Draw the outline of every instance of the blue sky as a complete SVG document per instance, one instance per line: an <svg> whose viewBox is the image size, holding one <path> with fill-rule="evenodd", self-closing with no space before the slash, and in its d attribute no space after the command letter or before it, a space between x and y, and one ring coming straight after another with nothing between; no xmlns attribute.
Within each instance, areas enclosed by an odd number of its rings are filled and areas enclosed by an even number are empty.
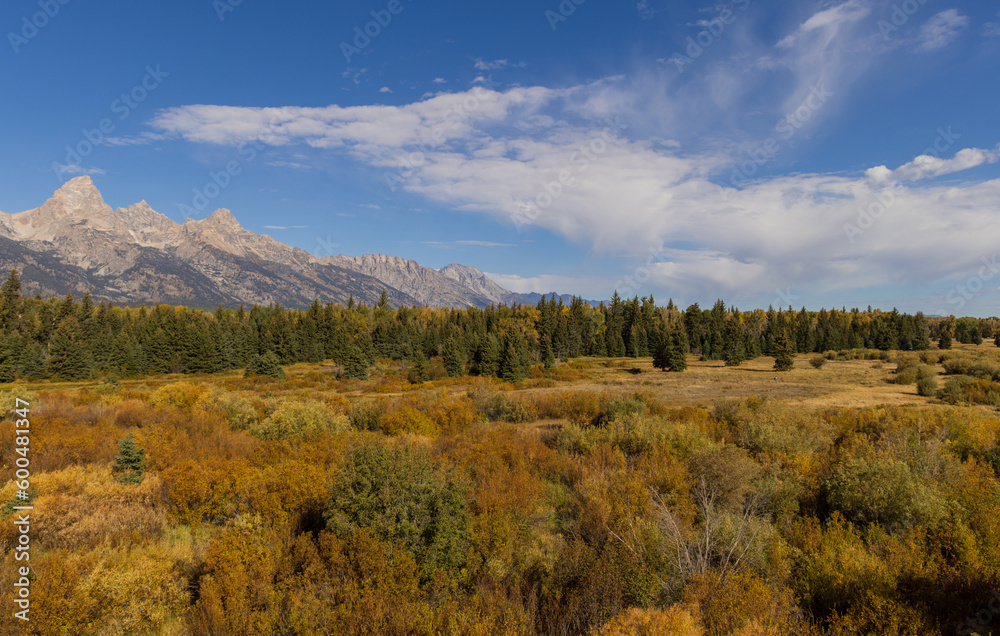
<svg viewBox="0 0 1000 636"><path fill-rule="evenodd" d="M556 291L606 299L612 290L705 304L720 296L739 306L876 306L957 315L1000 315L1000 231L995 229L1000 199L1000 15L993 1L859 0L824 2L740 0L719 5L658 1L563 0L472 4L441 0L276 3L257 0L178 0L172 3L63 0L13 0L0 7L3 151L0 155L0 210L12 213L35 207L74 175L90 174L112 207L143 200L177 221L229 207L245 227L321 255L383 253L409 257L434 268L453 262L477 266L514 291Z"/></svg>

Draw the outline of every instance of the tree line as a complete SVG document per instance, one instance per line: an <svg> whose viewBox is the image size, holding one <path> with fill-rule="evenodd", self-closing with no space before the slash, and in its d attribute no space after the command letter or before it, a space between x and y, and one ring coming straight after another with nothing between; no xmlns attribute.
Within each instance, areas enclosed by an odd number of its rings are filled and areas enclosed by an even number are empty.
<svg viewBox="0 0 1000 636"><path fill-rule="evenodd" d="M485 375L515 381L525 378L534 363L546 366L578 356L653 357L657 368L683 371L688 354L735 365L760 356L773 356L787 362L793 354L849 349L924 350L935 340L945 349L954 341L975 343L1000 335L998 319L935 318L870 308L814 311L786 309L741 311L719 300L708 310L695 303L682 310L671 301L658 306L653 297L625 299L618 297L594 307L575 297L567 306L560 299L543 297L537 304L460 309L419 307L388 308L385 292L376 306L313 302L305 312L275 305L208 311L181 306L119 307L86 294L78 301L69 293L63 298L23 297L18 272L14 269L0 289L0 382L38 378L89 379L100 373L126 377L165 373L212 373L244 368L267 369L279 364L332 361L342 365L346 377L365 378L376 359L407 360L422 370L431 358L439 358L448 376Z"/></svg>

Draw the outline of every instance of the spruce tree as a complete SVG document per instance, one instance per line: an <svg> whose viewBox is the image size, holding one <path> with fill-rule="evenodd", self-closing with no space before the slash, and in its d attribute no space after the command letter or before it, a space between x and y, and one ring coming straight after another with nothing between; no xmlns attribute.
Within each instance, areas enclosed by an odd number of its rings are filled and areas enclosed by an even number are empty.
<svg viewBox="0 0 1000 636"><path fill-rule="evenodd" d="M688 346L686 332L682 326L678 325L674 329L670 337L669 351L667 365L667 370L671 372L684 372L687 368L687 360Z"/></svg>
<svg viewBox="0 0 1000 636"><path fill-rule="evenodd" d="M994 339L994 345L998 347L1000 347L1000 331L998 331Z"/></svg>
<svg viewBox="0 0 1000 636"><path fill-rule="evenodd" d="M352 346L346 357L343 374L345 378L352 379L367 380L369 376L369 365L362 352L356 346Z"/></svg>
<svg viewBox="0 0 1000 636"><path fill-rule="evenodd" d="M953 325L949 322L941 324L940 328L938 348L941 350L950 350L952 347L952 331Z"/></svg>
<svg viewBox="0 0 1000 636"><path fill-rule="evenodd" d="M7 329L13 330L17 324L19 315L21 312L22 301L20 293L21 287L21 283L17 269L11 269L9 278L0 287L0 331Z"/></svg>
<svg viewBox="0 0 1000 636"><path fill-rule="evenodd" d="M746 360L746 352L743 340L742 328L740 324L739 314L735 312L730 315L726 321L723 331L722 338L722 356L725 361L726 366L738 366Z"/></svg>
<svg viewBox="0 0 1000 636"><path fill-rule="evenodd" d="M50 374L63 379L70 380L91 379L94 374L94 366L88 343L84 340L79 325L75 319L71 317L66 319L54 333L49 349L48 369Z"/></svg>
<svg viewBox="0 0 1000 636"><path fill-rule="evenodd" d="M415 358L411 364L408 374L408 381L412 384L421 384L429 380L429 374L426 360L422 352L418 351Z"/></svg>
<svg viewBox="0 0 1000 636"><path fill-rule="evenodd" d="M449 377L460 377L464 375L465 371L460 350L453 336L447 340L444 346L443 356L445 371Z"/></svg>
<svg viewBox="0 0 1000 636"><path fill-rule="evenodd" d="M542 351L542 361L546 372L551 372L555 362L555 357L552 345L550 340L547 336L543 342Z"/></svg>
<svg viewBox="0 0 1000 636"><path fill-rule="evenodd" d="M270 351L262 355L255 356L246 368L244 377L263 376L263 377L284 378L285 373L276 354Z"/></svg>
<svg viewBox="0 0 1000 636"><path fill-rule="evenodd" d="M790 371L793 367L794 361L791 342L786 330L783 328L778 331L773 347L775 360L774 365L774 371Z"/></svg>
<svg viewBox="0 0 1000 636"><path fill-rule="evenodd" d="M517 382L526 378L530 370L530 353L522 334L509 329L504 335L502 339L500 359L498 365L498 376L506 382Z"/></svg>
<svg viewBox="0 0 1000 636"><path fill-rule="evenodd" d="M4 383L13 382L16 378L16 353L13 336L0 329L0 383Z"/></svg>
<svg viewBox="0 0 1000 636"><path fill-rule="evenodd" d="M146 465L145 450L135 445L134 435L130 434L118 443L119 453L115 458L112 471L115 476L115 481L125 484L139 484L143 479L143 475Z"/></svg>
<svg viewBox="0 0 1000 636"><path fill-rule="evenodd" d="M658 346L654 352L653 361L653 366L658 369L666 371L670 365L671 356L673 344L672 334L666 336L663 342Z"/></svg>

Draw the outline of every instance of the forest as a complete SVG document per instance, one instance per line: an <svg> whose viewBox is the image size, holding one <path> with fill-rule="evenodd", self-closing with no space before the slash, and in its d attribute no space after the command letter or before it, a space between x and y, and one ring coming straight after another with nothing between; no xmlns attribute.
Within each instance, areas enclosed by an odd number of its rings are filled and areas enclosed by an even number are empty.
<svg viewBox="0 0 1000 636"><path fill-rule="evenodd" d="M0 634L282 634L687 636L999 634L1000 609L1000 321L866 310L737 310L719 301L710 309L657 306L652 298L619 299L595 308L580 302L465 310L314 305L304 312L274 306L206 311L181 307L113 307L97 300L23 298L15 272L0 289L0 456L2 484L0 603L12 609L17 562L15 421L27 414L31 424L31 620L0 622Z"/></svg>

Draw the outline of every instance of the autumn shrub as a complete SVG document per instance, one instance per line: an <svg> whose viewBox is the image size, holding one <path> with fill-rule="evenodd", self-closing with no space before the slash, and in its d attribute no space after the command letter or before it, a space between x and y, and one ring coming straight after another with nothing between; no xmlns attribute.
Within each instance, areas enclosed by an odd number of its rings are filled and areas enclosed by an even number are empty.
<svg viewBox="0 0 1000 636"><path fill-rule="evenodd" d="M534 421L537 417L532 404L528 400L510 393L501 391L493 394L486 399L481 408L484 415L491 421L502 421L512 423L524 423Z"/></svg>
<svg viewBox="0 0 1000 636"><path fill-rule="evenodd" d="M387 402L382 399L377 400L371 399L362 399L351 402L348 412L348 417L353 429L364 431L376 431L381 429L381 420L387 408Z"/></svg>
<svg viewBox="0 0 1000 636"><path fill-rule="evenodd" d="M619 417L637 416L644 416L647 412L648 408L646 403L637 396L617 398L609 401L604 405L596 419L595 424L601 426L605 426Z"/></svg>
<svg viewBox="0 0 1000 636"><path fill-rule="evenodd" d="M921 378L917 381L917 392L919 396L930 397L936 396L938 385L936 377L932 376Z"/></svg>
<svg viewBox="0 0 1000 636"><path fill-rule="evenodd" d="M820 369L826 364L827 358L821 355L812 357L809 362L812 367L816 369Z"/></svg>
<svg viewBox="0 0 1000 636"><path fill-rule="evenodd" d="M14 419L15 409L22 409L26 407L25 402L30 411L36 409L40 406L38 393L20 388L5 388L0 390L0 420L9 418ZM22 402L17 402L19 398Z"/></svg>
<svg viewBox="0 0 1000 636"><path fill-rule="evenodd" d="M148 398L148 403L153 406L170 406L180 408L191 408L206 390L204 386L185 381L166 384L155 390Z"/></svg>
<svg viewBox="0 0 1000 636"><path fill-rule="evenodd" d="M438 434L438 428L428 413L412 400L402 404L395 404L386 411L380 419L379 429L388 435L396 435L404 433L432 436Z"/></svg>
<svg viewBox="0 0 1000 636"><path fill-rule="evenodd" d="M968 376L956 376L946 380L944 387L938 391L938 396L941 400L950 404L983 404L993 406L1000 406L1000 383L979 379L975 379Z"/></svg>
<svg viewBox="0 0 1000 636"><path fill-rule="evenodd" d="M868 459L857 457L848 460L835 467L825 485L827 502L832 509L842 512L846 518L860 524L876 523L890 528L905 527L916 525L932 525L944 516L946 509L945 501L902 461L895 459Z"/></svg>
<svg viewBox="0 0 1000 636"><path fill-rule="evenodd" d="M216 390L202 395L198 400L195 407L207 413L214 413L223 417L230 427L241 430L249 430L258 425L260 419L256 408L250 399L238 393L220 390Z"/></svg>
<svg viewBox="0 0 1000 636"><path fill-rule="evenodd" d="M347 416L335 414L322 402L315 400L292 400L284 400L271 415L262 421L251 425L250 430L253 434L264 440L295 439L305 439L314 438L322 432L337 434L350 429L350 422Z"/></svg>
<svg viewBox="0 0 1000 636"><path fill-rule="evenodd" d="M591 632L591 636L701 636L705 633L699 622L690 609L678 603L663 609L644 609L633 607L626 610Z"/></svg>
<svg viewBox="0 0 1000 636"><path fill-rule="evenodd" d="M784 636L788 634L804 634L804 629L792 591L778 583L768 581L749 571L740 571L722 575L714 571L693 577L684 593L684 604L698 607L703 620L705 636Z"/></svg>

